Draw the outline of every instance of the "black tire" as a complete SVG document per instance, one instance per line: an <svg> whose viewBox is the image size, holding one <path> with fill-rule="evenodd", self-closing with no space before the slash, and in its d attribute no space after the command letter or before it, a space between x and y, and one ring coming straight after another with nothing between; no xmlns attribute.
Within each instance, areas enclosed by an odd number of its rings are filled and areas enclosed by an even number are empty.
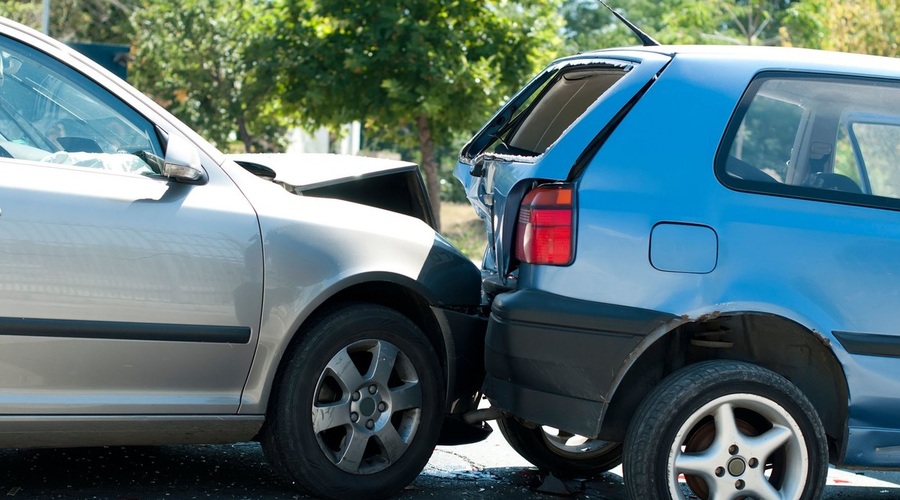
<svg viewBox="0 0 900 500"><path fill-rule="evenodd" d="M394 310L377 305L353 304L333 311L314 323L298 346L291 352L277 379L261 441L268 458L275 468L299 489L320 498L384 498L399 492L419 474L429 459L437 442L443 415L443 378L439 362L431 345L416 325Z"/></svg>
<svg viewBox="0 0 900 500"><path fill-rule="evenodd" d="M815 409L799 389L780 375L759 366L737 361L709 361L686 367L667 378L649 394L642 403L628 429L624 451L624 474L627 491L632 499L711 498L716 491L728 497L765 498L818 499L823 494L827 471L827 443L823 427ZM678 475L685 474L685 484L679 484ZM685 487L692 493L686 496Z"/></svg>
<svg viewBox="0 0 900 500"><path fill-rule="evenodd" d="M619 465L622 459L622 444L583 437L557 430L538 426L534 428L525 425L513 416L497 419L498 427L509 445L520 455L539 469L549 471L560 477L590 477L607 471Z"/></svg>

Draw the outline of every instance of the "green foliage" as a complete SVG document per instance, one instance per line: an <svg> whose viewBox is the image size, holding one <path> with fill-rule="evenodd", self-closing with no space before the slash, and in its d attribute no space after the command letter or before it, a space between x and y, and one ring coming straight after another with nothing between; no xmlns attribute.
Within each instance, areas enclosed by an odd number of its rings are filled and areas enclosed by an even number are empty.
<svg viewBox="0 0 900 500"><path fill-rule="evenodd" d="M58 39L65 41L129 44L133 33L128 18L139 0L51 0L49 34ZM43 0L0 0L0 13L9 18L38 30L42 29Z"/></svg>
<svg viewBox="0 0 900 500"><path fill-rule="evenodd" d="M269 10L254 2L238 0L156 0L135 11L132 21L137 35L133 45L132 81L137 87L153 97L206 138L224 149L231 149L230 145L236 138L247 152L271 151L280 149L291 115L280 106L280 90L276 84L259 78L258 54L251 51L268 35L262 28L271 24L267 18Z"/></svg>
<svg viewBox="0 0 900 500"><path fill-rule="evenodd" d="M683 44L701 44L714 43L756 45L772 45L779 42L779 27L791 0L626 0L612 1L607 3L660 43ZM577 50L633 45L639 42L626 26L595 0L568 0L562 10L567 23L566 34L570 45Z"/></svg>
<svg viewBox="0 0 900 500"><path fill-rule="evenodd" d="M2 0L0 3L0 10L3 16L38 30L42 27L42 0L27 1L15 0Z"/></svg>
<svg viewBox="0 0 900 500"><path fill-rule="evenodd" d="M311 126L333 125L359 119L366 121L366 129L383 132L399 142L418 141L414 132L417 117L427 115L434 140L445 141L452 130L475 127L530 75L556 55L555 42L560 25L553 2L451 1L431 0L407 3L398 3L369 0L299 2L279 0L272 2L272 10L278 18L275 37L263 41L262 53L275 54L274 64L268 66L271 80L283 81L287 92L285 99L301 110Z"/></svg>
<svg viewBox="0 0 900 500"><path fill-rule="evenodd" d="M777 45L781 43L779 31L787 9L793 0L669 0L670 6L663 18L664 28L659 37L667 43L754 45Z"/></svg>
<svg viewBox="0 0 900 500"><path fill-rule="evenodd" d="M606 8L596 0L567 0L561 9L566 25L564 33L567 39L570 52L586 51L611 47L629 46L641 43L634 34ZM611 0L606 3L652 37L656 38L663 27L661 22L667 7L667 1L643 0Z"/></svg>
<svg viewBox="0 0 900 500"><path fill-rule="evenodd" d="M895 57L899 54L898 45L900 38L900 22L897 15L897 0L862 0L851 2L840 0L802 0L792 5L788 10L782 35L788 45Z"/></svg>
<svg viewBox="0 0 900 500"><path fill-rule="evenodd" d="M379 0L273 0L269 10L277 21L270 39L260 39L259 53L274 55L265 66L266 78L279 83L286 91L284 98L312 126L333 126L355 120L364 121L366 130L399 144L417 147L430 194L436 203L440 196L434 145L450 143L456 130L470 132L542 66L557 56L562 25L557 1L457 0L421 0L417 2L386 2Z"/></svg>
<svg viewBox="0 0 900 500"><path fill-rule="evenodd" d="M645 32L662 43L677 44L730 44L771 45L780 43L779 28L792 0L624 0L614 1L610 0L609 4ZM571 46L578 50L631 45L639 43L636 37L595 0L567 0L563 10L567 25L566 34Z"/></svg>
<svg viewBox="0 0 900 500"><path fill-rule="evenodd" d="M880 55L897 56L900 39L900 18L897 14L897 0L861 0L850 2L843 0L662 0L655 2L644 0L609 0L609 4L661 43L688 44L790 45ZM562 10L568 26L565 32L571 48L580 50L636 44L636 39L594 0L566 0Z"/></svg>

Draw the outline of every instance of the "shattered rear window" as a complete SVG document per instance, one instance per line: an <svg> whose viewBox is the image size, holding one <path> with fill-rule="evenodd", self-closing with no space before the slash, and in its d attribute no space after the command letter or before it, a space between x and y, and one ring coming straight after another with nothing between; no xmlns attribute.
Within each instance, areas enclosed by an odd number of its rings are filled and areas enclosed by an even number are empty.
<svg viewBox="0 0 900 500"><path fill-rule="evenodd" d="M628 67L608 64L571 66L549 71L537 78L500 112L474 143L467 153L472 156L485 152L500 154L524 156L537 156L542 154L608 90L627 73Z"/></svg>

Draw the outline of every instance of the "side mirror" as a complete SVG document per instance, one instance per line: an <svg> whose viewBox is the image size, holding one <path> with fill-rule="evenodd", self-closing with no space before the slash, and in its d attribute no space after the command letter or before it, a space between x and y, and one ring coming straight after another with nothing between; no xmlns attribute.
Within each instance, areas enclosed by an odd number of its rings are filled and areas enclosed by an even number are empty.
<svg viewBox="0 0 900 500"><path fill-rule="evenodd" d="M163 175L179 182L194 184L200 184L205 183L208 179L207 174L200 162L199 152L196 146L186 139L178 135L171 134L168 139L164 161Z"/></svg>

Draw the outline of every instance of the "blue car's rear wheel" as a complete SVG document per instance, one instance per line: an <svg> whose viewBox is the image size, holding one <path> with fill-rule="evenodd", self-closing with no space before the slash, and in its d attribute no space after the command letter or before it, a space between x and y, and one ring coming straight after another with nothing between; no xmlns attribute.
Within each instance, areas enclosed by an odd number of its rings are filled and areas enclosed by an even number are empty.
<svg viewBox="0 0 900 500"><path fill-rule="evenodd" d="M624 475L630 497L636 499L653 498L666 499L771 498L814 499L822 497L827 472L827 444L824 430L815 408L798 388L780 375L759 366L737 361L710 361L689 366L667 378L644 400L629 427L624 447Z"/></svg>

